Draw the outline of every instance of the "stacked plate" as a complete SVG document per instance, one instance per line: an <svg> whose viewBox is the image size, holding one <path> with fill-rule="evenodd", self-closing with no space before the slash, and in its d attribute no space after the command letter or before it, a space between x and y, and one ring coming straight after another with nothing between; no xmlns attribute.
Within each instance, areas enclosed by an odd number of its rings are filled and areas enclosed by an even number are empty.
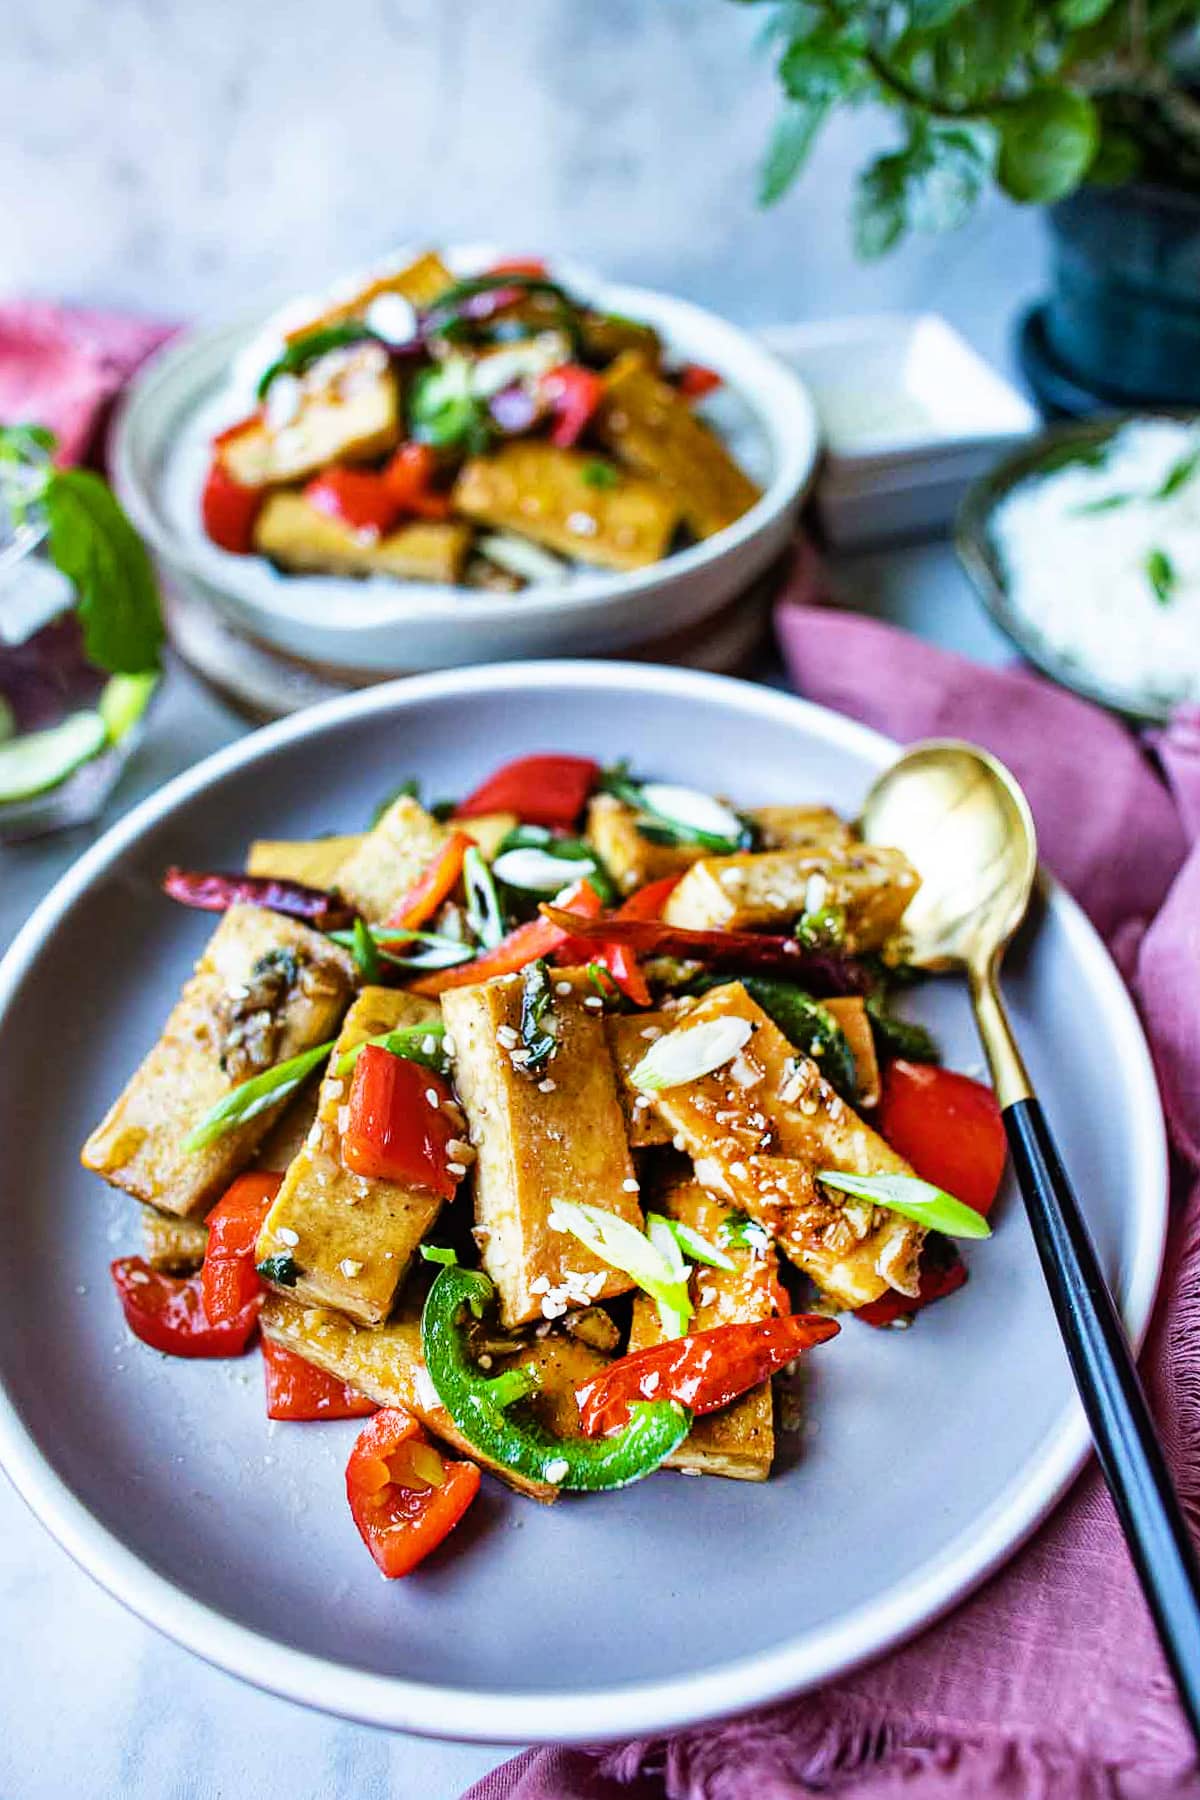
<svg viewBox="0 0 1200 1800"><path fill-rule="evenodd" d="M1038 427L1033 406L936 314L887 314L768 328L760 336L803 379L816 404L827 452L815 499L819 518L829 542L846 548L947 529L969 484Z"/></svg>

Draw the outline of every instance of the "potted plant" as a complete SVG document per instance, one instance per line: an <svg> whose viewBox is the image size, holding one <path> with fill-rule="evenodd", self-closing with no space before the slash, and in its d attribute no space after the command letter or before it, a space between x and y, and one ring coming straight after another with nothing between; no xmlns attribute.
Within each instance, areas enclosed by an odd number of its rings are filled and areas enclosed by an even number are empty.
<svg viewBox="0 0 1200 1800"><path fill-rule="evenodd" d="M859 254L881 256L911 228L941 230L960 224L989 180L1017 202L1046 205L1052 241L1053 292L1022 327L1026 365L1044 397L1050 388L1070 410L1134 403L1200 405L1200 4L1192 0L883 0L763 0L786 101L768 150L761 183L764 203L778 199L802 171L820 127L837 107L870 103L887 107L899 125L899 142L860 171L852 225Z"/></svg>

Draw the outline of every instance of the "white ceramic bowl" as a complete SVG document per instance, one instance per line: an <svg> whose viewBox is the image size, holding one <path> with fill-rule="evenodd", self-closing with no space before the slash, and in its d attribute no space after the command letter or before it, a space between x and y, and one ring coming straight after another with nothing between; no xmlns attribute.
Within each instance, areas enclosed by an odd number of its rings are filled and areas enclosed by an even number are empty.
<svg viewBox="0 0 1200 1800"><path fill-rule="evenodd" d="M212 604L244 631L290 656L367 676L519 657L620 651L695 625L747 588L784 550L817 459L818 431L815 410L800 379L748 333L688 302L639 288L609 284L570 264L556 262L552 272L573 292L604 309L645 320L658 328L673 355L713 367L725 382L705 411L764 490L759 501L731 527L657 564L627 573L593 570L511 596L436 584L281 574L262 558L231 556L208 541L200 526L198 505L210 434L237 414L221 410L233 360L261 331L267 312L228 326L190 333L168 345L135 379L118 414L113 440L113 477L122 500L169 577ZM473 246L445 253L456 274L478 271L505 254L494 247Z"/></svg>

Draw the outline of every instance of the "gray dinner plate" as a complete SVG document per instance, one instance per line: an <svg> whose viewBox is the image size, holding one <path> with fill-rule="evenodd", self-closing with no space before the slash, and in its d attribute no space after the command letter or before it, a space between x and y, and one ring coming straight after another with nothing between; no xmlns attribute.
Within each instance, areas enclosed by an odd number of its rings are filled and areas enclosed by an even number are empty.
<svg viewBox="0 0 1200 1800"><path fill-rule="evenodd" d="M1015 1547L1062 1493L1085 1454L1086 1434L1020 1205L1005 1192L992 1241L969 1246L970 1284L906 1332L875 1332L852 1321L808 1362L803 1430L782 1438L774 1477L762 1486L662 1473L625 1492L538 1506L485 1479L482 1497L448 1546L408 1581L383 1583L356 1536L342 1487L353 1424L268 1425L257 1358L193 1364L160 1356L127 1336L106 1272L110 1258L140 1246L133 1206L78 1166L78 1145L151 1042L213 924L162 899L156 881L165 863L235 867L252 836L295 837L364 828L377 801L414 773L429 797L461 793L505 756L558 747L756 802L830 801L850 814L895 747L869 730L786 695L709 675L642 666L545 663L431 675L354 695L277 724L212 757L144 802L86 854L30 920L0 966L0 1129L4 1255L0 1265L0 1458L28 1502L81 1565L143 1617L211 1661L290 1698L378 1724L478 1740L598 1739L727 1713L819 1682L910 1634L962 1596ZM1165 1224L1165 1135L1148 1053L1127 994L1095 933L1066 894L1051 888L1041 921L1007 981L1015 1022L1132 1333L1142 1337L1158 1277ZM981 1058L961 985L948 980L915 989L906 1004L941 1036L951 1065L978 1072Z"/></svg>

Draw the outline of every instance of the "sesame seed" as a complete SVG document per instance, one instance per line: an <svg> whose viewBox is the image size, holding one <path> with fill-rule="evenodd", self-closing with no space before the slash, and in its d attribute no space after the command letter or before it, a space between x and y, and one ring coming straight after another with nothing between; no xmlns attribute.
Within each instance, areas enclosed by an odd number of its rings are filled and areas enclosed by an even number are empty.
<svg viewBox="0 0 1200 1800"><path fill-rule="evenodd" d="M539 1091L543 1093L550 1093L555 1091L557 1086L556 1082L551 1078L547 1077L538 1083Z"/></svg>
<svg viewBox="0 0 1200 1800"><path fill-rule="evenodd" d="M432 1108L437 1109L440 1102L440 1097L437 1090L430 1087L425 1090L425 1098L427 1102Z"/></svg>
<svg viewBox="0 0 1200 1800"><path fill-rule="evenodd" d="M503 1047L510 1050L514 1049L520 1042L519 1035L515 1029L507 1024L498 1027L495 1034L497 1042Z"/></svg>
<svg viewBox="0 0 1200 1800"><path fill-rule="evenodd" d="M493 1365L493 1357L489 1354L485 1352L479 1355L477 1359L478 1365L482 1368L486 1370L490 1369Z"/></svg>
<svg viewBox="0 0 1200 1800"><path fill-rule="evenodd" d="M363 1266L361 1261L350 1258L343 1258L339 1264L339 1268L342 1274L348 1279L354 1278L361 1273Z"/></svg>
<svg viewBox="0 0 1200 1800"><path fill-rule="evenodd" d="M681 1152L686 1151L686 1140L682 1133L676 1133L672 1140L673 1146L676 1151Z"/></svg>
<svg viewBox="0 0 1200 1800"><path fill-rule="evenodd" d="M561 981L556 984L555 991L560 996L566 997L570 996L573 990L572 985L569 981Z"/></svg>
<svg viewBox="0 0 1200 1800"><path fill-rule="evenodd" d="M446 1165L447 1171L457 1177L461 1177L467 1172L466 1165L456 1161L448 1161Z"/></svg>
<svg viewBox="0 0 1200 1800"><path fill-rule="evenodd" d="M603 1009L604 1001L598 996L589 996L584 999L583 1004L585 1008L594 1011Z"/></svg>
<svg viewBox="0 0 1200 1800"><path fill-rule="evenodd" d="M569 1462L564 1458L555 1458L545 1466L545 1475L547 1480L556 1484L564 1480L569 1472Z"/></svg>
<svg viewBox="0 0 1200 1800"><path fill-rule="evenodd" d="M435 1052L436 1046L436 1040L432 1034L427 1034L422 1041L422 1049L424 1054L431 1055Z"/></svg>
<svg viewBox="0 0 1200 1800"><path fill-rule="evenodd" d="M662 1034L662 1028L658 1026L653 1025L647 1027L640 1032L640 1037L645 1040L652 1041L658 1039Z"/></svg>
<svg viewBox="0 0 1200 1800"><path fill-rule="evenodd" d="M448 1059L454 1059L457 1054L457 1048L456 1041L451 1033L447 1032L443 1035L442 1042L443 1052Z"/></svg>
<svg viewBox="0 0 1200 1800"><path fill-rule="evenodd" d="M634 1178L626 1178L622 1183L623 1191L634 1193L640 1192L639 1182Z"/></svg>

